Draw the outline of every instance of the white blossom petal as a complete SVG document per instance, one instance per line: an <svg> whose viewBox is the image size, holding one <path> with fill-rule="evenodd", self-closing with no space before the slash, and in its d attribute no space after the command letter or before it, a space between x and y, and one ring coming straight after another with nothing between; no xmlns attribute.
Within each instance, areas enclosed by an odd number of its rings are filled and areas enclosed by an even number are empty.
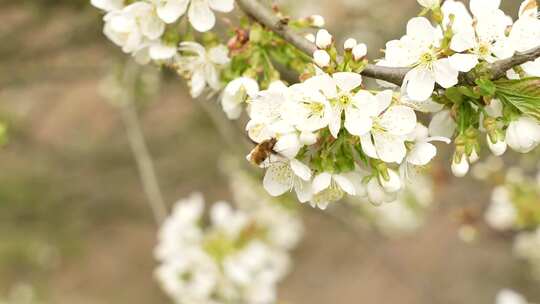
<svg viewBox="0 0 540 304"><path fill-rule="evenodd" d="M332 176L330 173L324 172L319 174L313 179L312 187L314 195L326 189L330 186L331 182Z"/></svg>
<svg viewBox="0 0 540 304"><path fill-rule="evenodd" d="M189 8L188 15L189 20L194 29L200 32L205 32L213 28L215 24L215 15L211 10L207 1L208 0L191 0L191 4Z"/></svg>

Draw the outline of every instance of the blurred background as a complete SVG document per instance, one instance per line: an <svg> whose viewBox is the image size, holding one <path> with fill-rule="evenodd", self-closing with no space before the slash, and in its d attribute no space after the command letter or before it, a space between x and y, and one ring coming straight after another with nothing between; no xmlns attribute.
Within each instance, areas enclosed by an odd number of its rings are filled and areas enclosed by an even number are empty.
<svg viewBox="0 0 540 304"><path fill-rule="evenodd" d="M156 228L141 185L118 109L107 102L100 92L103 81L112 66L128 57L101 34L102 15L85 0L0 1L0 119L8 125L8 143L0 151L0 300L10 304L35 303L103 304L108 303L170 303L151 276L156 263L151 254L156 242ZM344 221L340 210L327 213L301 206L306 229L304 240L293 254L294 268L279 290L282 303L310 304L329 303L493 303L497 291L504 287L511 287L525 294L532 301L540 302L539 282L532 277L527 264L512 257L512 235L486 229L481 221L482 213L489 202L492 186L469 177L458 179L449 174L447 161L451 152L442 150L433 168L434 199L424 224L416 233L398 237L389 237L358 221ZM169 205L195 190L203 192L209 201L231 198L227 177L219 168L220 157L230 151L207 107L198 103L209 101L191 99L185 83L177 77L162 75L159 91L138 107L142 128L155 163L157 175L165 200ZM401 36L407 20L419 11L415 0L308 0L283 2L293 16L324 15L329 29L340 42L351 36L370 45L370 58L376 58L385 41ZM465 221L479 231L475 242L465 242L462 227ZM506 12L516 12L520 0L503 1ZM512 163L515 154L509 153L507 162Z"/></svg>

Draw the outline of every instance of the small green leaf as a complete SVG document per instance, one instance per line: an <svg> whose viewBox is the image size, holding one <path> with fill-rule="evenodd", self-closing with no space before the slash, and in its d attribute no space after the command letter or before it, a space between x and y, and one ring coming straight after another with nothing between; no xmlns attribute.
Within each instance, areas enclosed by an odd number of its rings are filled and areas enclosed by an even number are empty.
<svg viewBox="0 0 540 304"><path fill-rule="evenodd" d="M533 78L529 78L518 80L509 80L499 81L495 83L496 87L496 97L500 99L504 103L511 105L524 114L532 117L539 121L540 121L540 78L537 77Z"/></svg>
<svg viewBox="0 0 540 304"><path fill-rule="evenodd" d="M483 96L491 97L495 95L496 90L496 86L495 85L491 80L487 79L480 78L475 81L478 86L480 90L480 94Z"/></svg>
<svg viewBox="0 0 540 304"><path fill-rule="evenodd" d="M463 95L459 90L459 89L455 87L451 87L446 90L445 95L449 100L456 104L458 104L462 103L464 99Z"/></svg>

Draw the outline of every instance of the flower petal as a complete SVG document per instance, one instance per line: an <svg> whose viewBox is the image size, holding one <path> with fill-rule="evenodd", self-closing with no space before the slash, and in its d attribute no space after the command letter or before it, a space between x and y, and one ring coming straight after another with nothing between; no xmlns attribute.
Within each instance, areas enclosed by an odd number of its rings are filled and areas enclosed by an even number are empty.
<svg viewBox="0 0 540 304"><path fill-rule="evenodd" d="M330 186L332 176L330 173L324 172L319 174L314 178L312 185L313 193L316 194L326 189Z"/></svg>
<svg viewBox="0 0 540 304"><path fill-rule="evenodd" d="M290 164L292 171L299 177L303 180L305 181L309 181L311 179L312 175L311 169L306 165L300 161L296 159L291 159Z"/></svg>
<svg viewBox="0 0 540 304"><path fill-rule="evenodd" d="M407 157L407 162L408 162L414 165L421 166L425 165L431 161L435 156L437 152L436 148L433 144L426 142L420 142L415 144L414 148L410 151Z"/></svg>
<svg viewBox="0 0 540 304"><path fill-rule="evenodd" d="M209 6L214 10L225 13L230 12L234 9L234 0L209 0Z"/></svg>
<svg viewBox="0 0 540 304"><path fill-rule="evenodd" d="M353 183L346 177L342 175L336 174L338 175L333 175L333 178L334 180L339 186L342 190L350 195L356 195L355 187Z"/></svg>
<svg viewBox="0 0 540 304"><path fill-rule="evenodd" d="M268 193L273 196L278 196L283 194L291 189L292 185L292 175L293 173L290 169L287 163L283 162L279 162L271 165L267 170L263 179L263 186Z"/></svg>
<svg viewBox="0 0 540 304"><path fill-rule="evenodd" d="M188 14L189 20L194 29L200 32L205 32L213 28L215 24L215 17L214 13L210 9L207 0L191 0L191 4L189 8Z"/></svg>
<svg viewBox="0 0 540 304"><path fill-rule="evenodd" d="M402 135L407 135L415 129L417 120L416 115L413 109L406 106L398 105L396 106L391 106L382 116L379 123L388 133L399 136Z"/></svg>
<svg viewBox="0 0 540 304"><path fill-rule="evenodd" d="M371 129L373 125L373 121L371 118L364 114L362 110L355 108L346 109L345 117L345 121L344 125L348 132L353 135L360 136L368 133Z"/></svg>
<svg viewBox="0 0 540 304"><path fill-rule="evenodd" d="M339 72L332 75L332 76L338 88L343 92L349 92L361 85L362 81L362 77L360 74L349 72Z"/></svg>
<svg viewBox="0 0 540 304"><path fill-rule="evenodd" d="M375 132L373 135L375 147L378 155L382 161L389 163L401 163L405 157L407 152L404 142L404 138L401 136L397 136L393 135L383 132Z"/></svg>
<svg viewBox="0 0 540 304"><path fill-rule="evenodd" d="M434 70L435 78L436 82L442 86L442 87L447 88L454 86L458 83L458 77L459 73L458 70L453 67L449 59L448 58L437 60L434 64Z"/></svg>
<svg viewBox="0 0 540 304"><path fill-rule="evenodd" d="M461 72L468 72L474 68L478 63L478 56L473 54L455 54L450 57L449 58L451 66L455 69Z"/></svg>
<svg viewBox="0 0 540 304"><path fill-rule="evenodd" d="M189 0L167 0L164 5L157 5L157 13L161 20L168 24L173 23L181 16L185 14L187 7L189 3Z"/></svg>
<svg viewBox="0 0 540 304"><path fill-rule="evenodd" d="M420 68L414 68L406 74L404 84L407 88L407 95L413 100L425 100L429 98L432 94L435 87L435 78L432 72L426 69Z"/></svg>
<svg viewBox="0 0 540 304"><path fill-rule="evenodd" d="M379 158L377 154L377 151L374 146L371 132L360 137L362 150L368 157L376 159L380 159Z"/></svg>

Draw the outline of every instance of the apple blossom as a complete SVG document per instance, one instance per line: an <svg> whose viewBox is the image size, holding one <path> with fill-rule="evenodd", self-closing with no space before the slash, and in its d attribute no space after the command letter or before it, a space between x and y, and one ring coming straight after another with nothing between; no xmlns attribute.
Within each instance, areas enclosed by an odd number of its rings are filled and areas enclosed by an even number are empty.
<svg viewBox="0 0 540 304"><path fill-rule="evenodd" d="M455 156L451 166L452 172L456 177L464 177L468 173L470 166L466 156L462 155L460 159L456 159L456 157Z"/></svg>
<svg viewBox="0 0 540 304"><path fill-rule="evenodd" d="M166 23L170 24L175 22L187 12L188 18L193 28L200 32L205 32L213 28L215 24L215 17L213 10L221 12L231 12L234 7L234 0L153 0L156 4L158 16Z"/></svg>
<svg viewBox="0 0 540 304"><path fill-rule="evenodd" d="M357 41L353 38L348 38L344 43L344 50L348 51L352 51L355 46L357 45Z"/></svg>
<svg viewBox="0 0 540 304"><path fill-rule="evenodd" d="M526 117L521 117L516 120L510 122L506 131L506 143L514 150L521 153L527 153L533 150L540 142L540 124L532 118Z"/></svg>
<svg viewBox="0 0 540 304"><path fill-rule="evenodd" d="M325 21L324 17L323 17L319 15L312 15L307 19L310 21L310 25L314 27L319 27L319 28L324 26L325 25Z"/></svg>
<svg viewBox="0 0 540 304"><path fill-rule="evenodd" d="M178 66L179 72L190 78L191 94L195 99L202 94L207 85L212 89L216 91L221 88L221 83L219 77L219 69L230 62L227 48L223 45L218 45L207 50L201 45L195 42L181 42L179 50L183 53L178 60Z"/></svg>
<svg viewBox="0 0 540 304"><path fill-rule="evenodd" d="M317 33L315 42L318 48L321 49L325 49L329 47L333 42L333 38L331 34L326 30L324 29L320 29Z"/></svg>
<svg viewBox="0 0 540 304"><path fill-rule="evenodd" d="M497 140L496 142L492 142L492 141L489 135L487 135L487 140L488 146L492 153L496 156L501 156L506 152L507 148L507 143L503 140Z"/></svg>
<svg viewBox="0 0 540 304"><path fill-rule="evenodd" d="M239 119L242 109L242 103L244 103L248 97L253 98L259 90L259 86L257 82L253 79L248 77L240 77L228 83L224 90L221 100L221 104L224 111L229 119Z"/></svg>
<svg viewBox="0 0 540 304"><path fill-rule="evenodd" d="M313 54L314 61L319 67L324 68L329 66L330 64L331 59L329 53L324 50L316 50Z"/></svg>
<svg viewBox="0 0 540 304"><path fill-rule="evenodd" d="M367 46L363 43L362 43L355 45L355 46L352 50L354 60L358 60L357 61L363 58L367 55Z"/></svg>

